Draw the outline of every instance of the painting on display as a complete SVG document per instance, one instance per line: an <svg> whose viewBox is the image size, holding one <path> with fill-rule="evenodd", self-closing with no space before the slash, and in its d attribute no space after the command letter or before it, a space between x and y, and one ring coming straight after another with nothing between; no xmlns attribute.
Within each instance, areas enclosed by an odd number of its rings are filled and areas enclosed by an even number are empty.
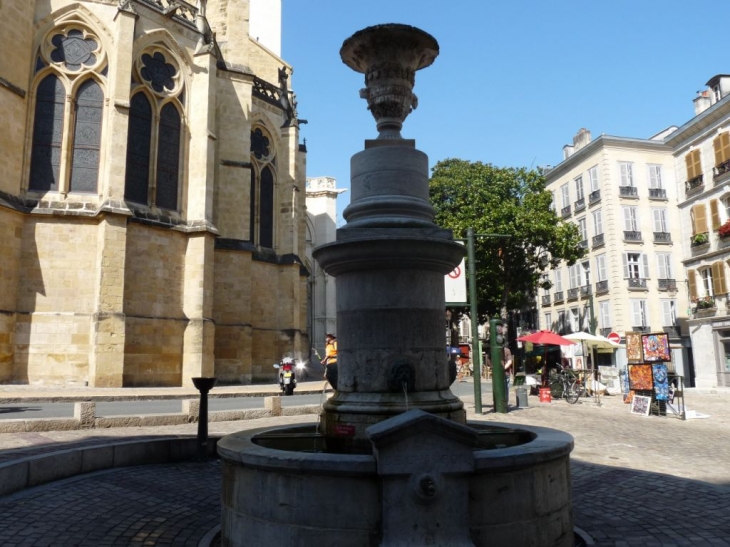
<svg viewBox="0 0 730 547"><path fill-rule="evenodd" d="M668 335L665 333L658 333L654 334L648 334L642 335L642 343L644 362L664 362L671 361L671 352L669 344Z"/></svg>
<svg viewBox="0 0 730 547"><path fill-rule="evenodd" d="M629 386L631 390L649 390L653 389L653 375L652 366L648 364L641 364L639 365L629 365Z"/></svg>
<svg viewBox="0 0 730 547"><path fill-rule="evenodd" d="M626 332L625 337L627 360L630 363L640 363L644 362L642 350L642 335L638 332Z"/></svg>
<svg viewBox="0 0 730 547"><path fill-rule="evenodd" d="M651 397L637 395L633 397L633 399L631 403L630 412L634 414L638 414L648 416L650 409Z"/></svg>
<svg viewBox="0 0 730 547"><path fill-rule="evenodd" d="M665 401L669 399L668 369L666 365L662 363L652 365L654 387L656 399Z"/></svg>

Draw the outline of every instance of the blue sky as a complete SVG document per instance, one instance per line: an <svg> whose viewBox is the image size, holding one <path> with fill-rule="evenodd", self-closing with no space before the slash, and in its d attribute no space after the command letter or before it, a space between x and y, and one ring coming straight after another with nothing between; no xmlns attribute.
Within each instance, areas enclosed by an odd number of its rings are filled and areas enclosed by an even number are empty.
<svg viewBox="0 0 730 547"><path fill-rule="evenodd" d="M310 123L301 127L301 137L308 141L307 176L335 176L340 188L349 188L349 157L363 149L363 140L376 137L375 123L358 93L364 77L343 65L338 53L343 41L361 28L384 23L401 23L415 26L435 36L441 51L433 65L416 73L416 91L420 106L406 119L402 133L405 138L416 138L416 147L428 154L431 167L440 160L453 157L515 167L559 164L564 146L582 126L590 130L594 137L602 134L646 138L671 125L681 125L694 116L692 100L714 74L730 73L725 27L730 17L730 2L702 3L673 0L456 0L282 0L282 57L295 68L290 84L297 95L299 115ZM339 216L350 201L348 191L338 199Z"/></svg>

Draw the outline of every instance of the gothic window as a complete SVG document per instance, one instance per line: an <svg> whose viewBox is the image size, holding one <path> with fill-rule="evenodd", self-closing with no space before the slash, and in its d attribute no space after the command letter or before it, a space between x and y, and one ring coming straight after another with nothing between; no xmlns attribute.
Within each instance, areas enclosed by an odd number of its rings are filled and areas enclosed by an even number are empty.
<svg viewBox="0 0 730 547"><path fill-rule="evenodd" d="M142 53L136 61L136 74L132 98L130 102L125 189L125 199L139 204L150 205L170 210L178 210L179 202L183 132L184 128L182 115L183 93L180 72L170 54L159 49L153 48Z"/></svg>
<svg viewBox="0 0 730 547"><path fill-rule="evenodd" d="M35 103L33 113L31 154L28 186L30 191L87 192L98 192L98 183L104 102L104 77L106 70L106 58L101 48L99 40L88 30L75 23L64 28L54 29L42 42L37 55L35 64L38 81L35 87ZM88 77L93 73L98 79Z"/></svg>
<svg viewBox="0 0 730 547"><path fill-rule="evenodd" d="M251 241L263 247L274 248L274 232L275 216L274 212L275 200L275 180L274 155L270 139L262 128L255 128L251 133L251 145L252 167L251 172L249 230Z"/></svg>

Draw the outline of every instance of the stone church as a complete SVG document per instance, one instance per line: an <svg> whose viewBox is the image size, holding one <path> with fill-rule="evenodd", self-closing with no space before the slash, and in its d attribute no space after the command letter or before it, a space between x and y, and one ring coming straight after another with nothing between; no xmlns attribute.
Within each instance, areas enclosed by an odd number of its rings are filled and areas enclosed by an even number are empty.
<svg viewBox="0 0 730 547"><path fill-rule="evenodd" d="M300 144L296 100L291 90L291 67L280 58L281 0L0 0L0 32L4 45L0 69L0 383L72 384L102 387L137 386L190 386L192 376L215 376L222 385L274 379L273 364L285 353L307 356L307 269L300 258L305 252L305 147Z"/></svg>

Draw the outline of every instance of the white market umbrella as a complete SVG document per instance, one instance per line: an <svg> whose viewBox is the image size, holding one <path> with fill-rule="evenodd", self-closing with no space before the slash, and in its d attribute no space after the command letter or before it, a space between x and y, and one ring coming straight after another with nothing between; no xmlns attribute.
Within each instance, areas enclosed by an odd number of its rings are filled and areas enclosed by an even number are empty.
<svg viewBox="0 0 730 547"><path fill-rule="evenodd" d="M595 377L595 371L597 370L595 366L595 348L610 349L615 349L620 347L620 345L602 336L595 335L585 332L576 332L564 336L564 338L580 343L587 347L591 348L592 352L591 367L593 371L592 385L595 394L599 394L599 389L597 389L597 380Z"/></svg>

